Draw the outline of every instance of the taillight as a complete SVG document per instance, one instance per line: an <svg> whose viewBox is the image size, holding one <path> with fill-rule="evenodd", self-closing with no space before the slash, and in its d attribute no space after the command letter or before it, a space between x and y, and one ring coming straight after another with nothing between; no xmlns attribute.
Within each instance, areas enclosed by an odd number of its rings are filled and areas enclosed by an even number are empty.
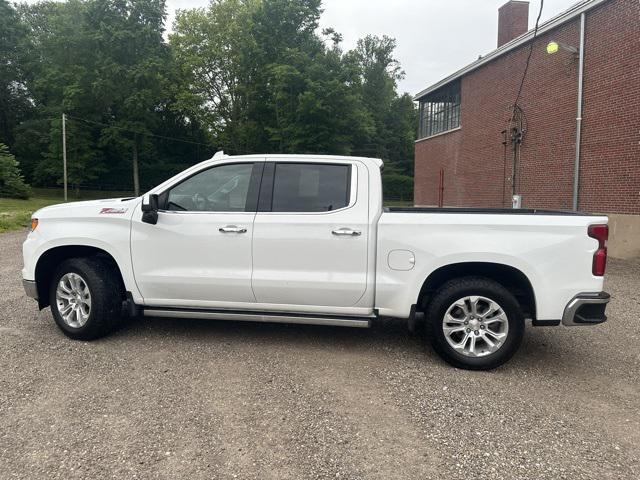
<svg viewBox="0 0 640 480"><path fill-rule="evenodd" d="M597 240L599 244L597 249L593 256L592 270L593 276L603 276L606 268L608 231L608 225L604 224L597 224L588 226L588 236Z"/></svg>

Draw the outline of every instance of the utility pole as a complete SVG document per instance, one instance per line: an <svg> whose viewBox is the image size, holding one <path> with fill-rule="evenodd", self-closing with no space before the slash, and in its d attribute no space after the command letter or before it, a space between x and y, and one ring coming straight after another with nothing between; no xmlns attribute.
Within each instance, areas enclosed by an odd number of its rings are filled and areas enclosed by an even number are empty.
<svg viewBox="0 0 640 480"><path fill-rule="evenodd" d="M62 113L62 138L63 160L63 171L64 193L64 201L66 202L68 201L67 186L67 167L66 144L66 117L65 113Z"/></svg>
<svg viewBox="0 0 640 480"><path fill-rule="evenodd" d="M137 133L134 134L133 149L133 156L132 160L133 166L133 174L134 190L134 194L137 198L139 195L139 183L138 160L138 138Z"/></svg>

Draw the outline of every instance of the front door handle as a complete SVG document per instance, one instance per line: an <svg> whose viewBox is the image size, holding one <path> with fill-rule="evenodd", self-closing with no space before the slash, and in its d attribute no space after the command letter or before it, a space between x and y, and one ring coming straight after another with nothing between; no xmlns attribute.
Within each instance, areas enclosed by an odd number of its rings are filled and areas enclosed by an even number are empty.
<svg viewBox="0 0 640 480"><path fill-rule="evenodd" d="M357 236L361 235L361 231L349 228L344 227L338 229L332 230L332 234L334 235L341 236Z"/></svg>
<svg viewBox="0 0 640 480"><path fill-rule="evenodd" d="M228 225L223 227L219 228L219 232L224 233L236 233L240 234L248 232L246 228L245 228L234 225Z"/></svg>

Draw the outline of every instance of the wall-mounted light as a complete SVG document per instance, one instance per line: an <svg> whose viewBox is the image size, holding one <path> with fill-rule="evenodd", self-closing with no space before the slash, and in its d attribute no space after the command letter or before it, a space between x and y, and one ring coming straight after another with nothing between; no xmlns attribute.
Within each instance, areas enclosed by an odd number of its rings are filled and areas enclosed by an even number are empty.
<svg viewBox="0 0 640 480"><path fill-rule="evenodd" d="M547 54L553 54L557 53L561 49L576 55L579 53L579 49L575 47L556 41L552 41L547 44L546 49Z"/></svg>

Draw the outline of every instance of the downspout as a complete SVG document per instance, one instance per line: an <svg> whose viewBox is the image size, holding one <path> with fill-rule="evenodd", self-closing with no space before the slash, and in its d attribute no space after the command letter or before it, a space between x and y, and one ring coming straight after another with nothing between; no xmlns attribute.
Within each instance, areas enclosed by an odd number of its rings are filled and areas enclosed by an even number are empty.
<svg viewBox="0 0 640 480"><path fill-rule="evenodd" d="M578 211L578 205L579 184L580 164L581 142L581 131L583 100L583 84L584 62L585 27L585 13L583 12L580 17L580 34L579 57L578 88L577 108L576 127L576 135L575 158L573 186L573 198L572 207L573 211Z"/></svg>

